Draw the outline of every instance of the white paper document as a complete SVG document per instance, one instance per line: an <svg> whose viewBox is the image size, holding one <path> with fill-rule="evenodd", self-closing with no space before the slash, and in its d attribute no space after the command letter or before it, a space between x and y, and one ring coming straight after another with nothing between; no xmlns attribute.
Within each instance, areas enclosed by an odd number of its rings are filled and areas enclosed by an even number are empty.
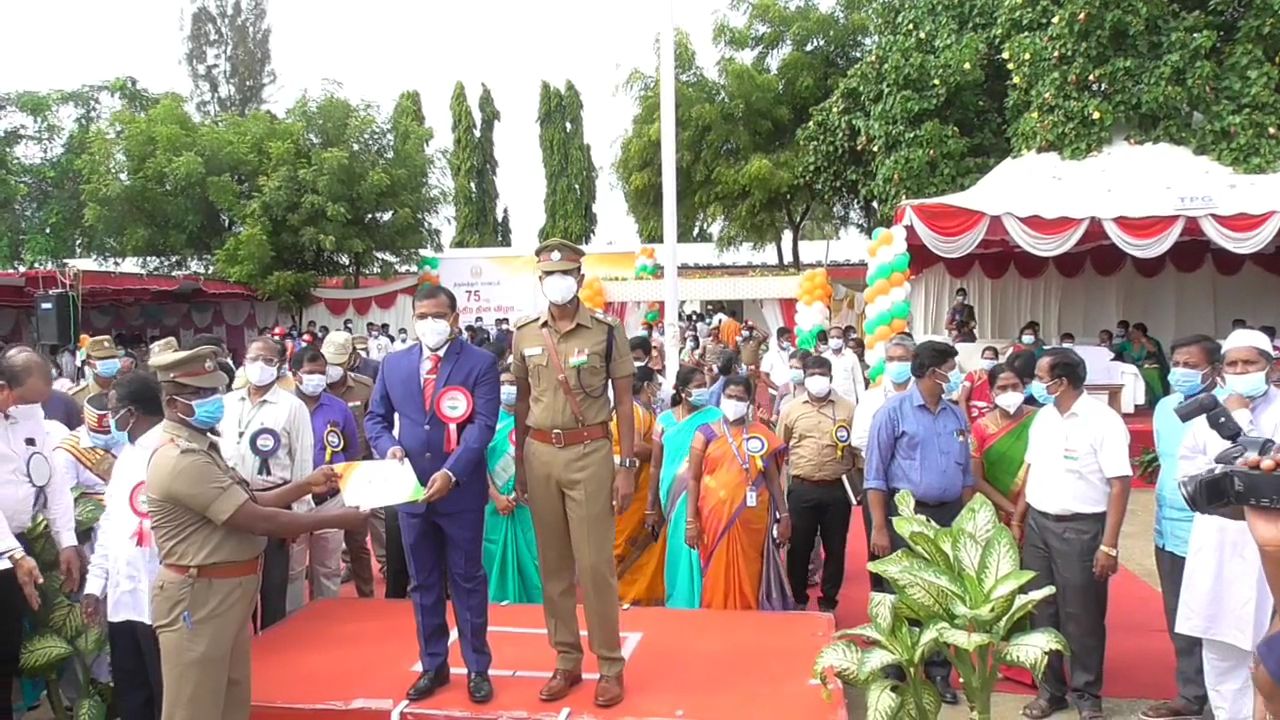
<svg viewBox="0 0 1280 720"><path fill-rule="evenodd" d="M337 464L333 466L339 474L339 484L343 501L346 506L367 510L420 501L426 491L419 482L409 461L391 460L370 460Z"/></svg>

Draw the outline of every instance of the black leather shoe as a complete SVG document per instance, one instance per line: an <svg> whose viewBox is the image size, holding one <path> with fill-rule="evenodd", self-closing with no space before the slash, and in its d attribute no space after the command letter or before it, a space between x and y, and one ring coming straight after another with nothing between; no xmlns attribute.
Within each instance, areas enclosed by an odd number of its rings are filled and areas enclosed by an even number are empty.
<svg viewBox="0 0 1280 720"><path fill-rule="evenodd" d="M468 680L468 693L472 702L479 704L483 704L492 700L493 696L493 688L489 677L487 673L470 673Z"/></svg>
<svg viewBox="0 0 1280 720"><path fill-rule="evenodd" d="M429 698L433 695L435 691L446 685L450 682L450 672L447 665L443 665L430 672L422 672L406 693L406 699L413 702Z"/></svg>
<svg viewBox="0 0 1280 720"><path fill-rule="evenodd" d="M945 678L935 678L933 682L940 695L942 703L950 705L955 705L959 704L959 700L958 695L951 685L949 679Z"/></svg>

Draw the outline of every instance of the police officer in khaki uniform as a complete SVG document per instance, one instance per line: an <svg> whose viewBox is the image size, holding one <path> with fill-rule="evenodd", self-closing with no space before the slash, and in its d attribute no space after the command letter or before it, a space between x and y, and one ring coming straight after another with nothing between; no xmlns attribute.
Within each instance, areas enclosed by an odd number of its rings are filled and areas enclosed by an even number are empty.
<svg viewBox="0 0 1280 720"><path fill-rule="evenodd" d="M344 331L328 333L320 349L327 362L327 390L346 404L355 417L359 442L359 451L349 458L353 460L372 459L364 427L364 419L368 410L373 388L373 379L346 369L355 353L350 334ZM343 579L353 579L358 597L373 598L374 584L371 555L368 543L368 527L360 530L347 532L344 538L343 562L347 569Z"/></svg>
<svg viewBox="0 0 1280 720"><path fill-rule="evenodd" d="M177 352L180 348L177 340L173 336L169 336L160 339L149 346L148 353L148 363L154 359L173 352Z"/></svg>
<svg viewBox="0 0 1280 720"><path fill-rule="evenodd" d="M214 347L190 349L156 357L151 364L165 392L164 440L152 457L147 472L147 508L161 565L152 594L153 623L160 643L163 684L163 720L247 720L250 715L250 617L258 597L260 559L265 543L264 536L294 537L320 530L364 527L368 515L353 509L307 514L286 510L295 500L336 487L336 474L326 465L304 479L269 492L253 493L246 481L226 465L208 433L220 420L224 408L219 390L228 380L217 367Z"/></svg>
<svg viewBox="0 0 1280 720"><path fill-rule="evenodd" d="M633 452L634 430L632 412L618 413L620 459L615 467L609 427L613 409L609 389L618 407L631 407L633 366L625 333L618 320L585 308L576 297L582 283L580 247L555 238L540 245L535 251L542 289L550 305L544 314L519 320L513 337L512 370L517 379L516 442L517 493L527 499L533 517L544 589L544 607L550 643L557 653L556 669L539 696L549 702L563 699L580 681L583 656L576 614L575 572L583 587L589 644L598 661L600 676L595 692L595 705L608 708L621 702L624 695L616 570L612 554L616 516L630 504L638 461Z"/></svg>
<svg viewBox="0 0 1280 720"><path fill-rule="evenodd" d="M89 369L92 373L91 377L87 377L68 393L82 408L88 396L109 392L116 376L124 370L122 354L115 344L111 336L92 336L86 348Z"/></svg>

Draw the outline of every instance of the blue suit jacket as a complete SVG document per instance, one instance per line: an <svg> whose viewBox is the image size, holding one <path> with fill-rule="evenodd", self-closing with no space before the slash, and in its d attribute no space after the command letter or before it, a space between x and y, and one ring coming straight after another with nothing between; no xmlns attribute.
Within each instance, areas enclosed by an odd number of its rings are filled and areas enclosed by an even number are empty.
<svg viewBox="0 0 1280 720"><path fill-rule="evenodd" d="M422 347L420 343L387 355L382 362L365 419L366 434L374 454L382 459L392 447L401 447L423 486L439 470L448 468L459 484L443 498L430 506L436 512L445 513L483 510L488 498L486 450L494 435L500 404L499 374L492 354L455 337L446 349L436 380L436 393L449 386L462 386L470 392L474 400L474 407L469 419L461 423L458 447L451 453L445 454L446 425L423 400L421 371ZM426 512L427 504L416 503L399 506L403 512ZM397 413L400 417L398 438L393 430Z"/></svg>

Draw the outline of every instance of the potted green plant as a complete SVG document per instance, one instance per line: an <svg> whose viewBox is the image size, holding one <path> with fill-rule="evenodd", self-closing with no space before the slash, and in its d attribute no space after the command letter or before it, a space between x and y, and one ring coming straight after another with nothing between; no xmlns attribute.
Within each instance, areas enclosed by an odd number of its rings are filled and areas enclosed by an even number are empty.
<svg viewBox="0 0 1280 720"><path fill-rule="evenodd" d="M35 629L22 644L19 667L25 676L44 680L47 686L49 702L54 715L59 720L106 720L112 688L91 678L90 667L94 660L107 650L107 638L102 628L85 622L79 604L62 589L63 579L60 573L58 548L46 519L42 515L37 517L26 533L31 555L38 563L45 582L40 586L41 606L35 617ZM103 511L101 503L77 493L75 500L76 529L78 533L88 532L96 525ZM58 680L69 662L80 686L73 716L68 715Z"/></svg>
<svg viewBox="0 0 1280 720"><path fill-rule="evenodd" d="M896 595L873 593L869 605L870 624L838 633L819 653L812 672L829 694L830 676L866 691L868 718L926 720L937 717L941 709L940 697L923 675L923 661L931 652L944 651L960 674L971 720L991 720L991 698L1000 665L1023 667L1040 679L1051 651L1069 652L1066 641L1058 631L1048 628L1020 631L1020 623L1040 601L1056 592L1052 585L1025 593L1019 592L1036 574L1020 567L1019 548L1010 530L1002 524L992 503L980 494L967 504L951 527L945 529L915 511L914 498L905 490L894 497L899 514L893 518L895 530L910 546L869 564L867 568L888 580ZM883 671L896 666L901 680Z"/></svg>
<svg viewBox="0 0 1280 720"><path fill-rule="evenodd" d="M1145 448L1141 453L1134 461L1135 476L1148 484L1154 485L1157 481L1161 467L1161 463L1157 451L1153 448Z"/></svg>

